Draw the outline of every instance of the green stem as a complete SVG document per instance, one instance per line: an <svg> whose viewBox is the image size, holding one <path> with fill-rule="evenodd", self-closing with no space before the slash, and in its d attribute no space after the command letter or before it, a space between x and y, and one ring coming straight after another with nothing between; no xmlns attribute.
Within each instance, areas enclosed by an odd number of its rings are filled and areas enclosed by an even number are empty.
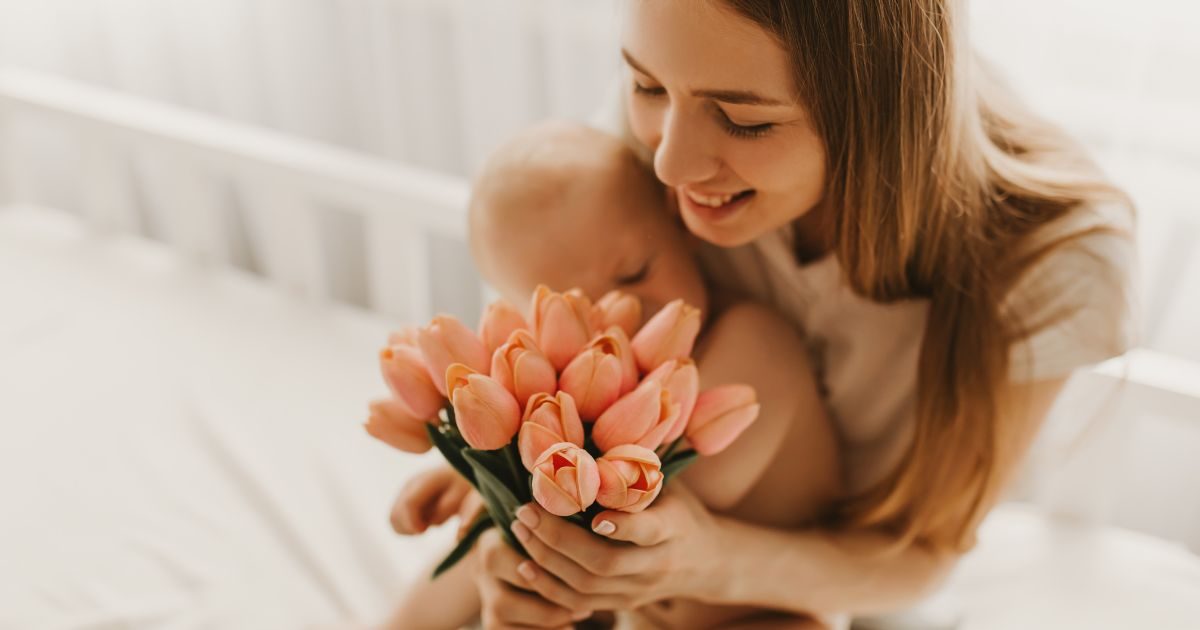
<svg viewBox="0 0 1200 630"><path fill-rule="evenodd" d="M511 473L513 483L511 487L514 489L518 499L523 503L528 502L527 492L526 488L527 484L524 476L522 473L523 467L517 463L514 453L516 446L511 443L503 448L504 454Z"/></svg>
<svg viewBox="0 0 1200 630"><path fill-rule="evenodd" d="M662 454L660 458L660 462L665 463L670 456L671 456L682 441L682 436L673 441L668 447L666 451Z"/></svg>

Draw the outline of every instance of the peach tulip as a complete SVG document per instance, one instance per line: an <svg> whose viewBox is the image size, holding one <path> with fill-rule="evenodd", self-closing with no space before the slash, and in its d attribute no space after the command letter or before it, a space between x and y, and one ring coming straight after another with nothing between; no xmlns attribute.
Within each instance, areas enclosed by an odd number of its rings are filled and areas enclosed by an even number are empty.
<svg viewBox="0 0 1200 630"><path fill-rule="evenodd" d="M552 393L556 391L557 379L555 369L537 346L532 335L527 330L515 330L506 343L497 348L492 357L491 376L514 394L520 406L524 409L531 396L537 393Z"/></svg>
<svg viewBox="0 0 1200 630"><path fill-rule="evenodd" d="M598 448L605 453L618 446L625 444L636 444L652 450L660 445L678 417L679 404L673 401L669 392L657 379L645 379L638 387L619 399L596 420L591 437Z"/></svg>
<svg viewBox="0 0 1200 630"><path fill-rule="evenodd" d="M448 392L445 388L447 368L454 363L461 363L482 374L487 374L490 367L491 356L484 345L472 331L453 316L445 315L437 315L430 325L418 331L418 343L432 381L443 396L448 396Z"/></svg>
<svg viewBox="0 0 1200 630"><path fill-rule="evenodd" d="M600 484L600 480L596 462L586 450L567 441L547 448L536 460L532 474L532 493L535 500L550 513L565 517L585 510L595 501Z"/></svg>
<svg viewBox="0 0 1200 630"><path fill-rule="evenodd" d="M446 387L455 412L457 426L465 441L473 448L484 450L493 450L506 446L517 433L521 418L520 408L512 394L502 385L490 377L477 373L466 365L454 363L446 371Z"/></svg>
<svg viewBox="0 0 1200 630"><path fill-rule="evenodd" d="M402 451L414 453L424 453L432 447L425 425L425 421L410 414L406 407L397 400L375 400L370 403L370 414L364 427L370 435Z"/></svg>
<svg viewBox="0 0 1200 630"><path fill-rule="evenodd" d="M596 330L606 330L611 326L618 326L631 338L635 335L641 324L642 308L640 300L635 296L614 290L604 295L593 307L593 325Z"/></svg>
<svg viewBox="0 0 1200 630"><path fill-rule="evenodd" d="M539 285L535 291L531 307L532 327L536 342L555 368L560 371L575 357L591 338L591 304L583 294L575 290L562 294L554 292L544 285Z"/></svg>
<svg viewBox="0 0 1200 630"><path fill-rule="evenodd" d="M574 401L570 394L561 391L556 394L539 393L530 398L524 414L518 436L518 448L523 465L531 472L540 455L548 448L558 443L569 442L581 447L585 445L583 426Z"/></svg>
<svg viewBox="0 0 1200 630"><path fill-rule="evenodd" d="M670 443L682 435L692 414L699 391L699 374L694 362L691 358L669 360L650 373L645 379L658 379L671 394L672 400L680 404L680 411L674 424L664 438L664 443Z"/></svg>
<svg viewBox="0 0 1200 630"><path fill-rule="evenodd" d="M757 417L760 408L753 388L743 384L731 384L719 386L701 393L697 399L691 419L686 428L686 435L693 448L701 455L711 455L720 452L735 440Z"/></svg>
<svg viewBox="0 0 1200 630"><path fill-rule="evenodd" d="M496 349L507 342L514 331L528 328L523 316L517 308L505 300L498 300L488 305L480 322L479 337L482 341L489 355L494 355Z"/></svg>
<svg viewBox="0 0 1200 630"><path fill-rule="evenodd" d="M566 366L558 380L558 388L569 393L578 403L580 416L587 421L595 421L623 392L624 382L627 377L636 382L636 370L632 376L625 374L624 364L633 357L626 341L623 347L621 341L612 335L606 334L595 339ZM617 334L623 336L623 332L619 328L613 327Z"/></svg>
<svg viewBox="0 0 1200 630"><path fill-rule="evenodd" d="M660 459L653 451L636 445L628 444L616 447L597 460L600 481L597 502L607 508L630 513L640 512L650 505L662 489L663 476Z"/></svg>
<svg viewBox="0 0 1200 630"><path fill-rule="evenodd" d="M676 299L665 306L649 320L633 338L632 345L639 368L644 372L650 372L668 360L689 357L701 325L700 310Z"/></svg>
<svg viewBox="0 0 1200 630"><path fill-rule="evenodd" d="M423 419L428 419L434 417L445 401L429 375L426 364L419 350L413 346L401 344L382 349L379 354L381 370L385 381L397 399L406 406L408 414Z"/></svg>

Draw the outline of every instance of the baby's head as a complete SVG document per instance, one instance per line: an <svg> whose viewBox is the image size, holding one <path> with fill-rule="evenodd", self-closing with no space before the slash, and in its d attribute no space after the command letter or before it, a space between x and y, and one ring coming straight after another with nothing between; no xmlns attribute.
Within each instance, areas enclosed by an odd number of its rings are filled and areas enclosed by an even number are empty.
<svg viewBox="0 0 1200 630"><path fill-rule="evenodd" d="M594 301L613 288L640 297L645 318L672 300L681 299L707 313L707 294L697 265L689 248L687 235L668 209L664 189L621 140L581 125L566 123L546 123L524 132L497 150L485 165L476 182L470 205L470 242L475 261L488 281L510 302L523 305L540 283L560 292L578 286Z"/></svg>

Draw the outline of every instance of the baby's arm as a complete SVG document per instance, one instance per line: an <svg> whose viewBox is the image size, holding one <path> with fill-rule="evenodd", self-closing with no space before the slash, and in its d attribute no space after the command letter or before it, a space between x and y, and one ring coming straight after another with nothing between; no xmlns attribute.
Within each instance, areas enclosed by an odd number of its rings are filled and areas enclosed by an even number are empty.
<svg viewBox="0 0 1200 630"><path fill-rule="evenodd" d="M754 387L761 407L758 419L727 449L715 455L700 458L679 477L709 506L720 511L730 509L752 489L785 442L789 445L794 470L798 472L795 482L804 488L804 506L795 506L799 512L816 516L842 493L842 475L838 441L820 396L804 343L797 331L775 312L761 305L745 302L728 307L717 319L703 337L695 354L700 373L702 390L726 383L745 383Z"/></svg>
<svg viewBox="0 0 1200 630"><path fill-rule="evenodd" d="M431 581L429 577L436 563L422 568L422 573L416 576L397 609L384 626L385 630L443 630L463 627L478 618L481 606L478 589L473 578L478 553L473 549L455 565ZM434 561L441 562L443 554Z"/></svg>

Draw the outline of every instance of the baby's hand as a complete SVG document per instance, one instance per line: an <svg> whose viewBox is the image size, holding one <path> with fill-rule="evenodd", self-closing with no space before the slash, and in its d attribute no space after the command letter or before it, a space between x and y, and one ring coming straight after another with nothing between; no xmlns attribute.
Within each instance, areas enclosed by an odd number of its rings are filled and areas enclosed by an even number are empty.
<svg viewBox="0 0 1200 630"><path fill-rule="evenodd" d="M482 503L470 484L456 471L447 464L418 474L405 484L395 502L391 514L391 525L398 534L411 535L423 533L428 527L443 523L457 513L461 518L460 533L469 525Z"/></svg>

